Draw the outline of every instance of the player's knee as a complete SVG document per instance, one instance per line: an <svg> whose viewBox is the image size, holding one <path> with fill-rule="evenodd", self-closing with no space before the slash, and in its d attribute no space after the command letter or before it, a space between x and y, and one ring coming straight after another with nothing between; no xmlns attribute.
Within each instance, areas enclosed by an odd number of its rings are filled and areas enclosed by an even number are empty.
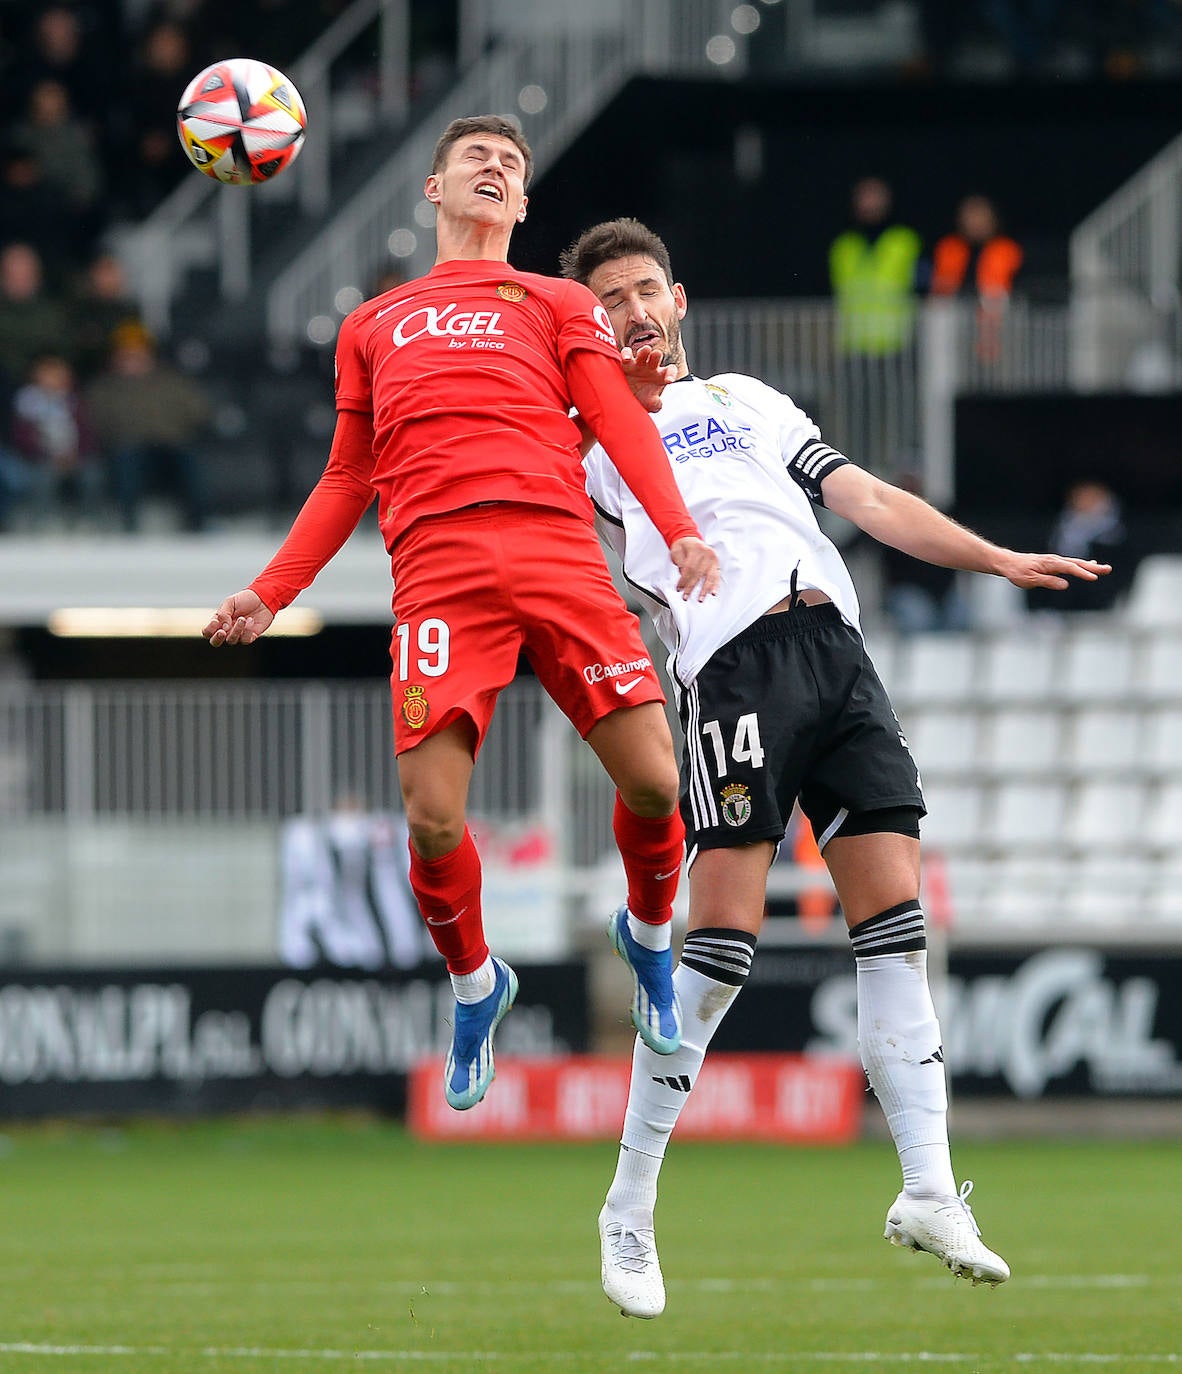
<svg viewBox="0 0 1182 1374"><path fill-rule="evenodd" d="M637 816L654 819L670 815L677 808L679 793L678 773L675 764L672 770L662 769L620 785L619 790L624 804Z"/></svg>
<svg viewBox="0 0 1182 1374"><path fill-rule="evenodd" d="M415 850L422 858L430 860L441 858L456 849L463 839L465 824L464 814L454 815L440 808L408 802L406 818L411 842Z"/></svg>

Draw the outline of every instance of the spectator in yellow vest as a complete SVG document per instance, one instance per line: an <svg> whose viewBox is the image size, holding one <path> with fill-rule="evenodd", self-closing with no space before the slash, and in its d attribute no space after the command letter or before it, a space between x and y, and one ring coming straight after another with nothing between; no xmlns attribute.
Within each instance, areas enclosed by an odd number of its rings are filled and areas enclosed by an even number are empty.
<svg viewBox="0 0 1182 1374"><path fill-rule="evenodd" d="M894 354L910 343L914 323L916 275L923 243L914 229L891 221L892 190L880 177L865 177L854 184L851 201L854 224L834 240L829 251L830 280L839 311L840 344L846 352L876 356Z"/></svg>

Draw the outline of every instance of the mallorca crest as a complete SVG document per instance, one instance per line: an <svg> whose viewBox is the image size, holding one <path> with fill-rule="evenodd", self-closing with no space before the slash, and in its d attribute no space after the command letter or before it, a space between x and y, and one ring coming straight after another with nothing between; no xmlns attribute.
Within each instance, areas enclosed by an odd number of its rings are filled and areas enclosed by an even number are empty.
<svg viewBox="0 0 1182 1374"><path fill-rule="evenodd" d="M430 708L425 696L425 688L417 683L404 688L404 700L401 706L402 717L407 726L416 730L422 728L429 718Z"/></svg>
<svg viewBox="0 0 1182 1374"><path fill-rule="evenodd" d="M497 286L496 291L501 298L509 302L518 303L525 299L527 295L525 288L516 282L508 281Z"/></svg>
<svg viewBox="0 0 1182 1374"><path fill-rule="evenodd" d="M748 785L732 782L722 789L720 795L723 819L732 827L741 827L749 820L752 810Z"/></svg>

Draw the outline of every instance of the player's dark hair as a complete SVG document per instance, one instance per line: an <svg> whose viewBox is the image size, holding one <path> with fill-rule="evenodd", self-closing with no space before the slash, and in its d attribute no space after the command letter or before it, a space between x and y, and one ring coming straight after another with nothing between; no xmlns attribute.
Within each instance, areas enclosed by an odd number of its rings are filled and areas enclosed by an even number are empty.
<svg viewBox="0 0 1182 1374"><path fill-rule="evenodd" d="M604 263L635 255L651 258L660 266L670 287L675 283L669 253L664 241L652 230L635 218L620 218L600 223L588 229L560 255L560 268L562 275L586 285L591 275Z"/></svg>
<svg viewBox="0 0 1182 1374"><path fill-rule="evenodd" d="M436 143L432 163L432 175L438 175L446 164L452 148L457 141L470 136L483 134L501 137L512 141L523 155L525 165L523 181L524 186L528 187L533 174L533 156L529 145L519 126L509 118L498 115L484 115L464 117L453 120L445 129Z"/></svg>

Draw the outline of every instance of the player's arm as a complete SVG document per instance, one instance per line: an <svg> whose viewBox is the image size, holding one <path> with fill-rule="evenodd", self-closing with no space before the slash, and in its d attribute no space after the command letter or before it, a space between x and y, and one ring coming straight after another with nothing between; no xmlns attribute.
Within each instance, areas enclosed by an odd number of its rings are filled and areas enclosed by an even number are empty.
<svg viewBox="0 0 1182 1374"><path fill-rule="evenodd" d="M825 506L879 541L927 562L946 567L1001 576L1020 588L1066 589L1068 576L1093 581L1111 571L1110 565L1088 560L1051 554L1020 553L991 543L948 517L917 496L885 482L849 461L836 467L821 480Z"/></svg>
<svg viewBox="0 0 1182 1374"><path fill-rule="evenodd" d="M330 455L324 471L306 501L279 550L250 586L225 600L201 631L213 647L252 643L270 626L276 614L306 588L349 538L375 495L370 481L373 463L373 427L371 414L343 409L338 414Z"/></svg>
<svg viewBox="0 0 1182 1374"><path fill-rule="evenodd" d="M667 385L676 379L677 368L673 365L662 365L662 352L654 347L646 346L636 351L626 347L620 350L620 358L626 380L633 394L647 412L656 413L662 408L662 392ZM571 417L580 430L580 456L584 458L597 441L590 427L576 411Z"/></svg>
<svg viewBox="0 0 1182 1374"><path fill-rule="evenodd" d="M572 400L582 418L663 537L679 572L678 589L686 600L697 587L700 601L717 590L719 575L717 555L702 541L696 524L686 508L656 430L633 395L616 359L582 348L571 353L564 366Z"/></svg>

